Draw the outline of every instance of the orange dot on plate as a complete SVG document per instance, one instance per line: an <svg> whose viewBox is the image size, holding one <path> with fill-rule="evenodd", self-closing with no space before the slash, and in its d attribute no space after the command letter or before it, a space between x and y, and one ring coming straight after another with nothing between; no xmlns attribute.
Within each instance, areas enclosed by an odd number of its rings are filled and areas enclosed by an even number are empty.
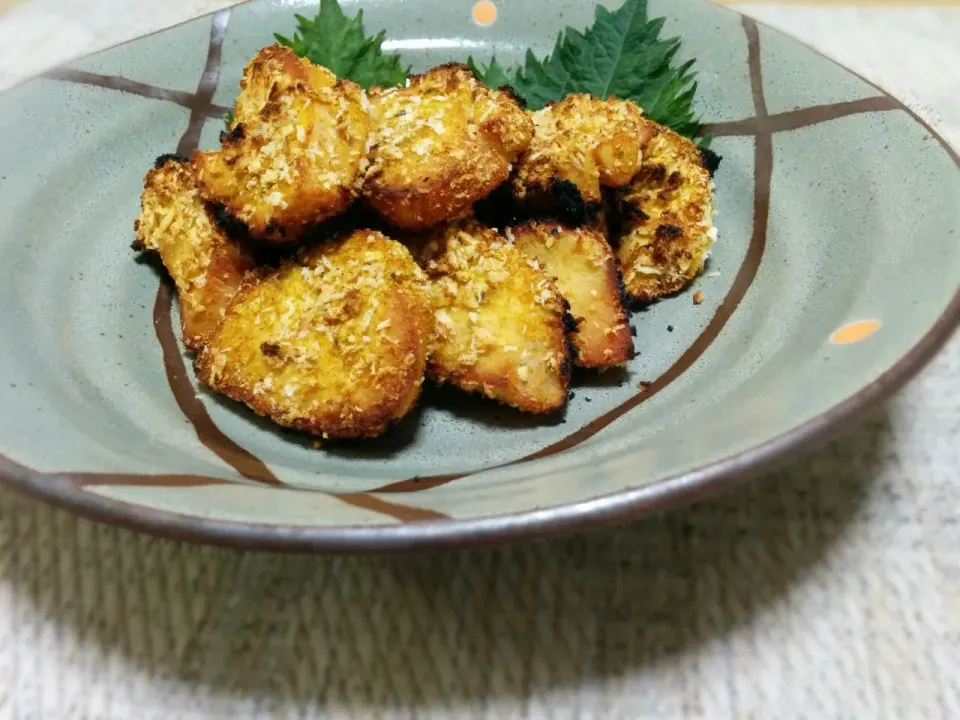
<svg viewBox="0 0 960 720"><path fill-rule="evenodd" d="M472 11L472 18L477 24L485 26L493 24L497 17L497 6L490 0L480 0L474 4Z"/></svg>
<svg viewBox="0 0 960 720"><path fill-rule="evenodd" d="M842 327L833 333L830 339L832 343L844 345L856 343L864 340L874 335L880 327L880 322L875 320L864 320L851 323Z"/></svg>

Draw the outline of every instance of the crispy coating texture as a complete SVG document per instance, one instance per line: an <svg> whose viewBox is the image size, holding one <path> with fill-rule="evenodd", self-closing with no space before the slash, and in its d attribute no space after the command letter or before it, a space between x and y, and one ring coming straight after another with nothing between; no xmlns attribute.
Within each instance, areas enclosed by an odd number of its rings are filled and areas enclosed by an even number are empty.
<svg viewBox="0 0 960 720"><path fill-rule="evenodd" d="M617 187L628 184L640 167L642 155L641 147L653 131L644 120L642 110L634 102L615 99L602 100L586 94L571 94L561 101L553 103L531 115L535 129L533 141L519 162L513 181L513 192L518 201L535 214L550 214L578 226L591 222L602 206L602 187Z"/></svg>
<svg viewBox="0 0 960 720"><path fill-rule="evenodd" d="M290 48L277 44L262 48L251 60L244 69L240 85L241 91L237 98L230 128L254 122L268 102L275 89L285 90L298 83L302 83L316 91L337 86L337 78L331 71L296 55Z"/></svg>
<svg viewBox="0 0 960 720"><path fill-rule="evenodd" d="M623 288L618 265L605 237L593 229L572 229L554 222L530 222L510 229L507 234L522 253L538 261L548 275L554 278L561 294L569 305L571 314L578 323L572 337L578 367L603 369L623 365L634 357L633 337L623 300Z"/></svg>
<svg viewBox="0 0 960 720"><path fill-rule="evenodd" d="M137 239L134 245L137 250L156 252L173 280L178 292L183 340L188 349L197 351L220 323L225 309L254 265L252 258L245 250L228 238L212 220L201 198L189 164L173 157L163 157L147 174L141 199L141 212L135 224Z"/></svg>
<svg viewBox="0 0 960 720"><path fill-rule="evenodd" d="M299 80L285 85L274 85L266 104L257 116L223 136L221 150L195 153L194 161L201 190L206 198L222 205L230 215L245 225L254 237L277 243L295 242L308 228L345 211L358 194L359 181L366 166L370 139L370 121L364 92L354 83L339 81L335 87L312 88Z"/></svg>
<svg viewBox="0 0 960 720"><path fill-rule="evenodd" d="M664 127L650 123L656 133L644 146L644 160L640 171L620 197L622 225L618 253L628 294L635 302L648 303L678 292L685 288L701 271L708 252L716 236L712 221L713 183L700 151L693 142Z"/></svg>
<svg viewBox="0 0 960 720"><path fill-rule="evenodd" d="M509 177L512 164L529 145L533 134L532 123L513 96L505 92L491 90L482 85L465 65L451 64L432 69L427 74L411 77L408 87L371 90L370 98L375 130L375 140L364 190L368 204L389 223L400 228L418 230L463 217L475 203L488 195Z"/></svg>
<svg viewBox="0 0 960 720"><path fill-rule="evenodd" d="M454 224L421 240L416 254L433 283L438 339L427 369L430 378L481 394L529 413L546 414L566 406L573 353L565 332L567 320L565 305L555 286L534 261L526 257L493 230L470 222Z"/></svg>
<svg viewBox="0 0 960 720"><path fill-rule="evenodd" d="M324 438L377 437L409 412L419 396L435 331L425 276L405 247L377 232L364 230L313 250L246 285L231 304L218 331L197 359L197 375L207 385L280 424Z"/></svg>

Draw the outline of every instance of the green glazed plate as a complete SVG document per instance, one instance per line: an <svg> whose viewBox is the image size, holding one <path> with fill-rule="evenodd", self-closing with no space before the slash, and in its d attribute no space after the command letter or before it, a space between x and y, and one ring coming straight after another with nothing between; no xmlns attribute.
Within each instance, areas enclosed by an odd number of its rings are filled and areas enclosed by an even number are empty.
<svg viewBox="0 0 960 720"><path fill-rule="evenodd" d="M296 9L311 13L314 3L260 0L109 50L16 88L0 98L0 219L0 474L7 484L98 519L168 536L246 547L326 551L388 550L462 545L536 535L634 516L723 487L778 458L822 440L891 394L923 367L960 321L960 158L932 129L889 95L800 45L733 12L699 0L654 0L650 14L667 18L665 34L683 37L683 53L699 60L700 110L724 160L716 179L719 237L709 267L691 291L636 315L638 357L624 373L581 377L564 423L541 424L480 400L432 389L415 416L380 441L316 448L306 439L282 432L198 387L174 329L178 323L170 285L129 251L143 175L156 155L214 146L246 61L278 31L290 34ZM545 55L561 27L591 24L593 5L577 0L502 2L496 22L483 27L471 20L472 0L372 0L362 3L368 30L387 29L391 46L418 69L471 55L517 62L527 46Z"/></svg>

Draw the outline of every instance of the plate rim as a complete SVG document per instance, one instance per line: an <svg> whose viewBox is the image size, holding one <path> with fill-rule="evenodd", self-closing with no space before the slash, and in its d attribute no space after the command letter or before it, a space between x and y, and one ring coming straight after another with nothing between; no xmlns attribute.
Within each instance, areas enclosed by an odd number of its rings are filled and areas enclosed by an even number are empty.
<svg viewBox="0 0 960 720"><path fill-rule="evenodd" d="M960 326L960 283L951 300L923 336L878 377L820 413L773 438L735 454L649 484L579 501L543 508L470 519L434 519L396 524L301 526L212 519L147 507L90 492L73 482L69 473L45 474L26 468L0 472L1 484L90 520L170 539L242 549L292 552L371 553L474 547L568 533L623 521L718 494L831 439L841 430L858 422L909 382L940 352ZM808 44L739 11L723 6L716 8L750 19L765 31L802 46L873 87L934 137L960 170L960 152L913 109L880 86ZM223 10L200 15L173 27L205 19ZM110 47L116 47L143 39L139 37Z"/></svg>

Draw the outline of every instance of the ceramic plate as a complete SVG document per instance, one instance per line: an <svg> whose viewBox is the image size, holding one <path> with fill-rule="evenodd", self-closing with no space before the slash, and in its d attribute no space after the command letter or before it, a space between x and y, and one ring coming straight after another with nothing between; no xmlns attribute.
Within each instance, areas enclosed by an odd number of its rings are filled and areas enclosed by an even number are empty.
<svg viewBox="0 0 960 720"><path fill-rule="evenodd" d="M109 50L22 86L0 97L2 187L0 253L0 470L7 483L98 519L165 535L240 546L319 550L366 550L466 544L545 533L631 516L714 489L829 434L899 388L943 344L960 320L960 176L957 153L903 105L868 83L787 38L706 1L653 0L650 14L667 17L665 33L683 38L683 52L700 63L699 107L724 161L716 178L719 238L707 271L692 291L636 315L638 357L622 375L582 376L563 423L545 424L455 393L430 391L415 416L380 441L316 448L308 440L282 432L198 387L174 328L179 326L170 285L129 251L143 175L156 155L214 145L246 62L276 31L291 32L298 1L254 2ZM472 0L362 1L368 30L387 28L390 44L418 69L468 55L517 61L528 46L545 55L562 25L585 27L592 22L592 2L503 2L492 26L471 21Z"/></svg>

